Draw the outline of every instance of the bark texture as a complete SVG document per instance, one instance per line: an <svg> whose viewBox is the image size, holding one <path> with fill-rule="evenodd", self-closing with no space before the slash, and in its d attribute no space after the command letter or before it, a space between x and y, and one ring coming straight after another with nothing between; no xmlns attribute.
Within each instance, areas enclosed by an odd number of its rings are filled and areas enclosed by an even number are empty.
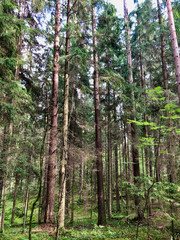
<svg viewBox="0 0 180 240"><path fill-rule="evenodd" d="M48 223L54 223L55 221L55 194L56 172L56 162L57 140L57 125L58 115L57 116L58 109L58 92L59 70L59 41L60 19L60 0L56 0L55 21L55 30L54 51L54 60L53 77L52 98L51 119L50 138L49 157L48 164L47 185L47 201L45 218L45 222Z"/></svg>
<svg viewBox="0 0 180 240"><path fill-rule="evenodd" d="M171 40L173 51L174 60L176 73L177 87L178 85L178 90L179 106L180 104L180 60L178 44L176 32L174 21L174 18L172 9L171 2L170 0L166 0L166 4L168 12L168 17L170 32L171 36Z"/></svg>
<svg viewBox="0 0 180 240"><path fill-rule="evenodd" d="M71 0L68 0L67 7L67 21L66 42L66 46L65 53L66 57L65 61L65 65L64 86L64 109L63 130L63 150L61 163L60 176L60 188L59 207L57 219L57 232L56 237L58 240L59 230L59 229L64 227L65 213L65 197L66 183L65 166L67 162L68 156L68 124L69 104L69 61L68 57L70 53L70 27L71 7Z"/></svg>
<svg viewBox="0 0 180 240"><path fill-rule="evenodd" d="M138 177L140 176L139 159L139 154L137 146L136 147L137 141L137 132L136 125L133 123L131 123L130 126L129 133L131 141L131 151L133 166L133 168L134 182L136 186L139 184L137 178ZM126 43L127 59L129 74L129 79L128 77L129 84L132 84L133 82L132 61L132 58L130 40L130 35L129 20L128 13L127 4L126 0L124 0L124 13L125 23L126 39ZM141 209L140 204L140 197L136 196L135 199L135 206L137 207L138 217L139 219L143 218ZM134 120L134 115L135 111L134 104L134 93L131 89L130 96L133 102L131 107L131 119Z"/></svg>
<svg viewBox="0 0 180 240"><path fill-rule="evenodd" d="M105 224L106 220L105 211L104 199L103 178L103 173L102 152L101 131L100 112L99 91L99 81L98 64L97 45L96 29L95 12L94 6L92 6L92 23L93 43L93 48L94 46L93 53L94 73L94 96L95 116L95 131L96 155L97 175L97 184L98 204L98 225L100 225Z"/></svg>

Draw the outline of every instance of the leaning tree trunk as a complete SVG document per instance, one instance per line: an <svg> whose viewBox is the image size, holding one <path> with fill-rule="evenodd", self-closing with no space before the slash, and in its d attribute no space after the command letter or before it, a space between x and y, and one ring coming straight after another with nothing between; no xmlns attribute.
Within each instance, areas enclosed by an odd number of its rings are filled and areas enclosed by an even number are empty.
<svg viewBox="0 0 180 240"><path fill-rule="evenodd" d="M95 131L96 155L97 175L97 184L98 204L98 225L100 225L105 224L106 220L105 211L104 199L103 178L103 171L102 154L102 150L101 131L100 112L99 91L99 80L98 65L97 44L96 30L95 11L94 6L92 6L92 24L93 44L93 53L94 73L94 96L95 116Z"/></svg>
<svg viewBox="0 0 180 240"><path fill-rule="evenodd" d="M131 122L130 127L130 138L132 143L131 144L131 152L132 156L133 168L134 182L136 186L139 186L139 181L136 179L140 176L139 159L139 154L137 146L136 147L137 141L137 128L135 124ZM129 84L133 84L133 79L132 64L131 49L130 40L130 36L129 21L127 5L126 0L124 0L124 11L125 21L126 41L127 61L128 65L129 75ZM143 218L143 215L139 196L136 196L135 199L135 206L137 207L138 213L138 218L141 219ZM133 114L131 117L132 120L134 120L134 116L133 116L135 112L134 106L132 106L131 109L131 110ZM130 96L132 100L134 103L134 95L133 91L131 91ZM131 104L133 105L135 104L133 103Z"/></svg>
<svg viewBox="0 0 180 240"><path fill-rule="evenodd" d="M66 182L65 169L65 165L67 161L68 155L68 124L69 104L69 61L68 57L70 53L70 27L71 7L71 0L68 0L67 7L67 28L68 28L66 32L66 46L65 53L66 57L65 61L65 65L64 86L64 109L63 130L63 150L61 163L60 176L60 187L59 185L60 190L59 203L59 207L57 219L57 226L56 239L58 239L59 231L59 229L64 227L65 213L65 196Z"/></svg>
<svg viewBox="0 0 180 240"><path fill-rule="evenodd" d="M180 103L180 61L179 50L177 38L175 26L174 21L173 13L172 9L171 2L170 0L166 0L166 4L168 12L169 28L170 28L171 40L173 51L174 60L176 73L176 78L178 87L178 91L179 105Z"/></svg>
<svg viewBox="0 0 180 240"><path fill-rule="evenodd" d="M56 0L55 24L55 30L54 51L54 60L53 77L52 98L51 120L50 133L50 137L49 156L48 163L47 184L47 201L46 205L45 222L48 223L54 223L55 221L55 194L56 172L56 162L57 140L57 126L58 114L57 116L58 108L58 92L59 70L59 41L60 19L60 0Z"/></svg>

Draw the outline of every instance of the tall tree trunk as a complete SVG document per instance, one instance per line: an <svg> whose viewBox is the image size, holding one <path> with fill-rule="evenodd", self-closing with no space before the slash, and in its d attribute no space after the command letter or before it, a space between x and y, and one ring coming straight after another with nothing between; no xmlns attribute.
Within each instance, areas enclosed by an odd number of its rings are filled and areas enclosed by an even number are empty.
<svg viewBox="0 0 180 240"><path fill-rule="evenodd" d="M179 51L176 33L174 22L173 14L170 0L167 0L166 3L168 11L169 27L170 25L171 38L173 50L176 72L176 76L178 87L178 91L179 103L180 105L180 64ZM171 133L170 136L168 140L167 139L168 148L169 154L170 152L168 168L169 172L169 178L170 182L174 182L175 183L177 182L176 169L176 165L174 153L174 138ZM165 56L164 37L163 33L162 35L161 33L161 53L162 69L164 81L164 84L166 92L166 102L168 105L169 101L169 96L167 92L168 88L168 83L167 72ZM158 14L160 29L162 29L162 23L160 5L159 0L157 0L158 12ZM169 128L171 127L171 119L168 119L167 123ZM166 114L169 118L170 116L170 115L167 111Z"/></svg>
<svg viewBox="0 0 180 240"><path fill-rule="evenodd" d="M38 201L39 201L41 196L42 184L43 171L43 167L44 151L45 143L47 130L48 124L44 129L44 134L41 147L40 153L39 166L40 170L39 175L39 181L38 188L39 186L38 193L38 194L34 201L32 205L30 217L29 224L29 240L31 240L32 226L32 222L34 210Z"/></svg>
<svg viewBox="0 0 180 240"><path fill-rule="evenodd" d="M119 188L119 174L118 159L118 152L117 137L115 137L114 155L115 157L115 165L116 181L116 187L115 185L116 193L116 211L119 212L120 210L120 203ZM114 121L114 127L115 129L118 128L117 120L116 111L116 106L115 91L114 94ZM121 166L120 167L121 169Z"/></svg>
<svg viewBox="0 0 180 240"><path fill-rule="evenodd" d="M95 132L96 154L97 174L97 184L98 204L98 225L100 225L105 224L106 220L105 211L104 199L103 178L103 171L102 154L102 150L101 129L100 114L99 85L99 78L98 65L97 44L96 27L95 14L95 10L93 5L92 7L92 24L93 44L93 53L94 73L94 96L95 116Z"/></svg>
<svg viewBox="0 0 180 240"><path fill-rule="evenodd" d="M170 0L166 0L166 4L168 12L169 28L170 28L171 40L173 51L174 60L176 73L176 77L178 89L178 93L179 103L180 105L180 61L179 50L177 38L175 26L174 21L173 13L172 9L171 2Z"/></svg>
<svg viewBox="0 0 180 240"><path fill-rule="evenodd" d="M131 150L132 156L133 168L134 182L137 187L139 184L138 180L136 179L140 176L139 161L139 153L136 145L137 143L137 132L136 125L133 123L131 123L130 126L130 138L132 143L131 144ZM126 0L124 0L124 13L125 21L126 41L127 59L129 74L129 80L128 78L129 84L133 84L133 79L132 64L131 49L130 40L130 36L129 21L127 5ZM141 197L137 196L135 198L135 206L137 207L138 217L139 219L143 219L142 212L140 205L140 198ZM134 95L133 91L131 91L130 96L133 102L132 105L133 105L131 110L133 114L131 117L132 120L134 120L134 116L133 116L135 112L134 105Z"/></svg>
<svg viewBox="0 0 180 240"><path fill-rule="evenodd" d="M48 163L47 184L47 200L46 207L45 222L48 223L52 223L52 225L55 221L55 194L56 172L56 162L57 140L57 126L58 114L57 116L58 110L58 92L59 70L59 41L60 19L60 0L56 0L55 21L55 30L54 51L54 60L53 77L52 98L51 120L50 135L49 157Z"/></svg>
<svg viewBox="0 0 180 240"><path fill-rule="evenodd" d="M57 219L57 226L56 239L58 239L59 231L59 229L64 227L65 213L65 196L66 182L65 169L65 165L67 161L68 155L68 124L69 104L69 61L68 57L70 53L70 30L71 4L71 0L68 0L67 7L67 21L66 42L65 56L66 54L65 64L64 85L64 109L63 130L63 150L61 164L60 169L60 184L59 189L60 187L59 207Z"/></svg>
<svg viewBox="0 0 180 240"><path fill-rule="evenodd" d="M107 182L108 186L108 215L109 221L112 217L112 158L111 141L111 129L110 125L111 120L110 111L110 87L108 83L107 89L108 105L107 112L108 110L107 117L107 126L108 142L108 184Z"/></svg>

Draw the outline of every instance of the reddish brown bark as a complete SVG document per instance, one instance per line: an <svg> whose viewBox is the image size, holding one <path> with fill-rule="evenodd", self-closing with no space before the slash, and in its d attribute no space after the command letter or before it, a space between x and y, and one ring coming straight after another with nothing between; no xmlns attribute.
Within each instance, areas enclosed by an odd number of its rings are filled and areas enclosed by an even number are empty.
<svg viewBox="0 0 180 240"><path fill-rule="evenodd" d="M57 122L58 118L57 114L58 110L58 91L59 69L59 41L60 19L60 0L56 1L55 22L55 30L54 51L54 60L53 77L52 98L51 119L50 139L49 156L48 164L47 185L47 200L46 211L45 222L48 223L54 223L55 221L55 193L56 171L56 161L57 139Z"/></svg>
<svg viewBox="0 0 180 240"><path fill-rule="evenodd" d="M174 21L173 13L172 9L171 2L170 0L166 0L166 4L168 12L169 28L170 28L171 40L173 51L174 60L176 73L176 77L178 89L178 93L179 103L180 105L180 60L178 44L176 32Z"/></svg>
<svg viewBox="0 0 180 240"><path fill-rule="evenodd" d="M101 132L100 111L99 90L99 82L98 63L97 46L96 27L95 14L95 10L93 6L92 9L92 24L93 42L94 50L93 48L93 53L94 73L94 96L95 116L95 132L96 154L97 174L97 184L98 204L98 225L100 225L105 224L106 220L105 211L104 199L103 178L103 173L102 152Z"/></svg>

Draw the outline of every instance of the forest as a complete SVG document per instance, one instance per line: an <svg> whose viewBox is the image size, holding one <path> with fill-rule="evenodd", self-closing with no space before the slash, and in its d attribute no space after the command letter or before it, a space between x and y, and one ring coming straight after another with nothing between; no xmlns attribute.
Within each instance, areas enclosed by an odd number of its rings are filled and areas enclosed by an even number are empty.
<svg viewBox="0 0 180 240"><path fill-rule="evenodd" d="M86 240L90 239L151 240L180 240L180 83L180 58L179 54L180 38L180 0L154 0L134 1L134 10L130 11L129 0L118 1L123 7L123 16L118 15L116 7L109 0L0 0L0 239L5 240L69 240L73 239Z"/></svg>

